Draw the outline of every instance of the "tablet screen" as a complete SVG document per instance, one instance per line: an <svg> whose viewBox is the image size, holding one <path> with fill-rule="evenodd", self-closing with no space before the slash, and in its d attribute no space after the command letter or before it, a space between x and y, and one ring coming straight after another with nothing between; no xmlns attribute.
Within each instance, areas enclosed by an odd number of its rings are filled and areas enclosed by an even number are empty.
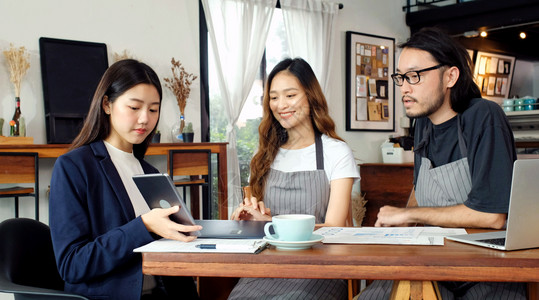
<svg viewBox="0 0 539 300"><path fill-rule="evenodd" d="M184 225L195 225L195 222L191 214L177 190L172 180L168 174L154 173L156 174L142 174L133 176L134 181L145 200L151 209L158 208L168 208L174 206L179 206L180 210L176 213L170 216L171 220ZM196 233L191 235L198 235L200 232L194 232Z"/></svg>

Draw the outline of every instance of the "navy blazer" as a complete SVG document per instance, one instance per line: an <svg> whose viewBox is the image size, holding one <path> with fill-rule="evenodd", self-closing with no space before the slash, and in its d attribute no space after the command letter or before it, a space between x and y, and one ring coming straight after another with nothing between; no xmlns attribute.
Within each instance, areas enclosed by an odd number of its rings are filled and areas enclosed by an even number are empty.
<svg viewBox="0 0 539 300"><path fill-rule="evenodd" d="M49 218L52 240L59 273L66 283L65 290L94 299L124 299L129 300L140 299L143 279L141 253L132 253L134 249L153 241L153 237L147 230L140 217L135 218L134 210L127 192L103 142L99 141L76 149L59 157L54 166L51 180ZM155 173L159 171L143 160L139 160L145 173Z"/></svg>

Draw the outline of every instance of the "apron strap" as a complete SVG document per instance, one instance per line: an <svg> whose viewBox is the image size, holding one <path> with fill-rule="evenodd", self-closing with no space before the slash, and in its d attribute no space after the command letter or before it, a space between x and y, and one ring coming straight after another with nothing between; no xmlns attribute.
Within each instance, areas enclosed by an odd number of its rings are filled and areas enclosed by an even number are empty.
<svg viewBox="0 0 539 300"><path fill-rule="evenodd" d="M321 138L321 134L319 132L315 132L315 138L316 156L317 170L324 170L324 163L323 150L323 146Z"/></svg>
<svg viewBox="0 0 539 300"><path fill-rule="evenodd" d="M467 157L467 146L464 140L461 125L461 114L458 114L457 117L457 124L458 128L457 132L458 136L459 147L461 154L462 157Z"/></svg>

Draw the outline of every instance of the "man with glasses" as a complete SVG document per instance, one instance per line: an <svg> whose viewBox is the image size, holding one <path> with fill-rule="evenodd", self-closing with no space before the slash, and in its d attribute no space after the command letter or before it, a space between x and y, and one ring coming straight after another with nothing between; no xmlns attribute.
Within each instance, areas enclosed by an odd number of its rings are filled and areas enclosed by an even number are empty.
<svg viewBox="0 0 539 300"><path fill-rule="evenodd" d="M385 206L380 209L375 226L408 226L419 224L447 227L486 228L500 229L504 227L508 210L513 162L516 158L513 134L503 110L497 103L481 98L480 90L473 80L470 57L465 49L442 31L434 28L424 28L411 36L409 40L399 46L401 50L397 71L391 77L402 93L402 102L408 117L416 119L414 142L415 161L414 166L414 185L407 208ZM490 283L442 282L438 285L444 299L525 299L525 285L520 283ZM383 299L388 297L392 281L375 282L359 299Z"/></svg>

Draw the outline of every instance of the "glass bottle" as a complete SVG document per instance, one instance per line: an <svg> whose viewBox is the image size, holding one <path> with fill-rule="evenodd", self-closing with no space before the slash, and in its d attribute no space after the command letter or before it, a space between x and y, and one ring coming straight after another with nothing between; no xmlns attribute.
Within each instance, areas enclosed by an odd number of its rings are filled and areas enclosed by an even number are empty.
<svg viewBox="0 0 539 300"><path fill-rule="evenodd" d="M20 122L21 116L20 103L20 99L21 98L17 97L15 98L16 102L16 106L14 114L11 122L10 123L11 128L10 129L10 136L14 136L16 137L21 136L25 136L20 134L21 125Z"/></svg>
<svg viewBox="0 0 539 300"><path fill-rule="evenodd" d="M172 142L180 143L183 142L183 138L182 134L184 125L185 124L184 117L183 115L180 115L180 120L179 120L172 126L171 131Z"/></svg>

